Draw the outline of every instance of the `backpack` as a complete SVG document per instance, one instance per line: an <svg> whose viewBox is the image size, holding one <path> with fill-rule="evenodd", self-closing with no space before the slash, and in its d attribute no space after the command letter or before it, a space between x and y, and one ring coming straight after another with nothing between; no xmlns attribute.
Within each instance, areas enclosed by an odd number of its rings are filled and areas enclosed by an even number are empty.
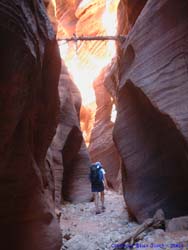
<svg viewBox="0 0 188 250"><path fill-rule="evenodd" d="M92 184L96 185L100 185L103 181L103 174L101 170L101 166L99 167L98 168L98 164L92 164L90 167L90 179Z"/></svg>

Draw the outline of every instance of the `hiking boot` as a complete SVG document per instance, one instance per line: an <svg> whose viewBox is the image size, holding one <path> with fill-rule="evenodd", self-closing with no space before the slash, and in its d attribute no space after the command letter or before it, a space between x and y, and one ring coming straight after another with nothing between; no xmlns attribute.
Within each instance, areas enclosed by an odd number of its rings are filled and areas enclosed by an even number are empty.
<svg viewBox="0 0 188 250"><path fill-rule="evenodd" d="M104 207L106 206L102 206L102 212L104 212L106 208Z"/></svg>
<svg viewBox="0 0 188 250"><path fill-rule="evenodd" d="M96 210L96 215L101 213L100 212L99 209L97 212Z"/></svg>

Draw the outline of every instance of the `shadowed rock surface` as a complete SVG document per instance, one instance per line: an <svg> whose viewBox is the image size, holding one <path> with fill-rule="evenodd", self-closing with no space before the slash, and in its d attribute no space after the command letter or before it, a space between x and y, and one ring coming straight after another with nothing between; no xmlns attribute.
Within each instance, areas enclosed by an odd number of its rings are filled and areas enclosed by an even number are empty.
<svg viewBox="0 0 188 250"><path fill-rule="evenodd" d="M82 93L83 97L87 97L87 102L83 103L81 111L81 126L84 132L84 138L88 146L91 142L89 149L92 161L102 161L107 171L107 178L110 186L118 191L121 184L120 178L121 180L119 157L112 139L112 134L113 124L110 120L112 105L111 97L104 86L106 72L104 71L95 81L97 86L95 89L97 100L98 110L96 115L96 119L94 119L95 114L95 100L93 95L91 95L92 82L99 74L102 68L108 64L115 53L115 44L111 41L83 41L75 43L71 42L67 43L67 52L64 59L68 66L69 70L72 74L76 84L80 84L81 89L85 89ZM73 1L67 0L63 1L55 0L56 6L54 13L56 12L56 18L58 21L57 35L59 39L66 37L71 37L74 33L78 36L94 36L113 35L115 32L116 11L119 0L109 1L103 0L79 1ZM52 1L48 8L52 15L50 15L52 20L54 19ZM66 192L72 192L68 188L71 182L63 184ZM58 44L63 51L64 40ZM70 176L71 171L69 171L69 175L66 170L65 175ZM72 165L65 169L73 168ZM90 137L92 129L93 127L92 137ZM110 19L110 24L107 23Z"/></svg>
<svg viewBox="0 0 188 250"><path fill-rule="evenodd" d="M88 175L89 177L89 169L90 161L89 157L88 152L85 145L79 123L79 114L81 103L81 99L80 94L77 88L74 84L70 77L65 65L62 60L62 67L59 84L60 102L61 102L60 109L60 115L59 124L57 128L56 134L50 147L48 156L48 160L54 169L55 181L55 193L56 205L59 209L62 198L69 201L76 202L89 201L91 198L91 190Z"/></svg>
<svg viewBox="0 0 188 250"><path fill-rule="evenodd" d="M118 17L118 34L124 34L124 35L128 33L134 25L137 18L148 0L120 0L118 7L118 11L117 15Z"/></svg>
<svg viewBox="0 0 188 250"><path fill-rule="evenodd" d="M60 230L54 214L54 203L52 195L53 189L53 185L44 164L45 155L56 130L59 101L57 88L60 70L60 61L58 49L53 30L45 12L45 9L41 1L6 1L2 0L0 3L0 30L1 34L0 45L0 52L1 56L0 65L1 72L0 77L0 133L1 137L0 154L0 239L1 249L6 250L14 249L19 250L59 250L61 245Z"/></svg>
<svg viewBox="0 0 188 250"><path fill-rule="evenodd" d="M109 187L110 187L117 191L121 189L121 179L120 162L120 158L115 147L112 137L112 133L114 125L111 119L112 107L113 103L111 97L106 88L104 84L105 81L106 71L110 69L108 68L104 69L94 83L94 87L96 96L96 103L97 107L95 117L95 122L92 131L90 140L89 151L91 156L92 162L100 161L103 165L103 166L106 171L106 177Z"/></svg>
<svg viewBox="0 0 188 250"><path fill-rule="evenodd" d="M140 222L153 215L158 208L163 208L166 218L182 216L188 214L188 202L186 194L188 190L188 152L187 148L188 132L188 104L187 100L188 88L187 82L188 80L188 47L187 43L188 39L188 17L187 15L188 1L174 1L164 0L162 1L148 1L133 27L129 33L126 41L119 50L120 56L119 67L119 73L120 81L118 93L118 113L114 131L114 139L123 161L124 183L124 195L130 214ZM120 25L124 25L121 20Z"/></svg>

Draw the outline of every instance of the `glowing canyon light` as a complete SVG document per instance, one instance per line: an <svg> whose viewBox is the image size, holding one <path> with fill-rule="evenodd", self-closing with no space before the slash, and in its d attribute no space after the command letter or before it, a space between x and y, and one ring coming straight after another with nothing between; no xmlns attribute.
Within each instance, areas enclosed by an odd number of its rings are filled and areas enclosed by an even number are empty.
<svg viewBox="0 0 188 250"><path fill-rule="evenodd" d="M54 8L54 12L56 18L57 14L56 16L57 11L56 0L51 0L53 8Z"/></svg>
<svg viewBox="0 0 188 250"><path fill-rule="evenodd" d="M94 47L93 51L90 52L89 50L85 51L82 48L82 43L85 43L87 47L87 44L84 42L79 42L79 46L76 46L76 43L72 42L67 43L65 42L60 42L59 45L61 56L65 62L70 74L72 75L74 81L78 87L81 93L83 105L95 102L95 94L93 88L93 83L94 79L98 76L101 70L110 63L111 59L115 56L116 52L115 41L97 41L93 42L87 41L87 43L93 43ZM105 6L104 11L101 17L100 25L98 28L100 35L100 30L103 35L116 35L117 25L117 18L116 13L119 0L103 0L103 4L105 1ZM80 3L80 8L88 4L92 3L93 0L85 0ZM95 55L95 48L98 51ZM99 44L102 43L103 47ZM84 36L88 36L85 33ZM100 49L102 50L100 53Z"/></svg>

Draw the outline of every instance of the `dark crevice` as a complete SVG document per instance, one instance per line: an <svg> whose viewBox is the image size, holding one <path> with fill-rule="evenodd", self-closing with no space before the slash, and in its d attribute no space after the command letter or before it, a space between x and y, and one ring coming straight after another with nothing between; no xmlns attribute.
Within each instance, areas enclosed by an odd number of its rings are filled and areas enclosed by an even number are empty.
<svg viewBox="0 0 188 250"><path fill-rule="evenodd" d="M135 52L133 47L130 43L127 48L125 52L121 58L121 60L119 62L119 69L120 67L119 77L121 80L122 76L123 75L128 75L129 72L134 61L135 57Z"/></svg>
<svg viewBox="0 0 188 250"><path fill-rule="evenodd" d="M188 161L187 157L188 147L186 142L183 136L170 116L161 112L155 107L152 104L148 98L141 89L137 87L129 80L119 92L117 110L118 108L118 114L114 130L114 138L115 142L123 161L123 165L126 172L126 179L122 179L125 183L124 190L125 199L127 203L130 213L136 217L138 221L142 221L147 218L153 215L156 209L163 208L167 218L186 215L188 211L188 200L183 194L187 193L188 189Z"/></svg>
<svg viewBox="0 0 188 250"><path fill-rule="evenodd" d="M72 178L72 174L74 169L74 166L73 161L80 149L83 139L82 134L79 128L75 126L74 125L68 136L67 137L62 153L63 161L63 165L64 169L63 176L62 191L62 195L64 200L68 200L68 192L70 191L70 187L69 186Z"/></svg>

